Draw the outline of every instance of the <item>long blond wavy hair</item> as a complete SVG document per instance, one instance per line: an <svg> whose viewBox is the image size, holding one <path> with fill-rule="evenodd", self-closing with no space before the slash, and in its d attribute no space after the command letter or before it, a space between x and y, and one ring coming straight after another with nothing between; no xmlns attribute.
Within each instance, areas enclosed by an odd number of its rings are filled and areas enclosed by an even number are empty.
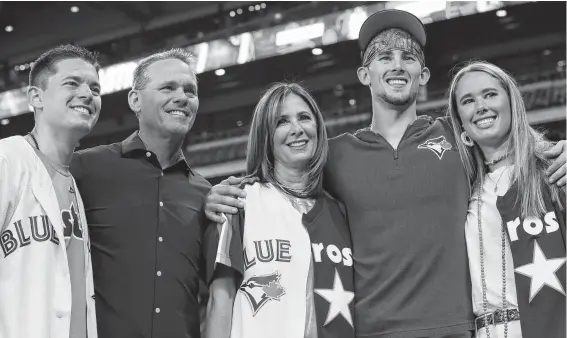
<svg viewBox="0 0 567 338"><path fill-rule="evenodd" d="M472 72L483 72L495 78L508 95L511 113L511 128L506 143L506 155L513 158L515 163L513 171L511 184L517 184L519 193L516 202L521 204L521 211L522 217L539 217L546 212L544 202L544 189L549 191L553 200L563 208L559 196L565 190L548 183L544 172L551 163L542 153L553 145L547 141L542 134L531 127L528 122L526 110L521 93L515 80L509 73L495 65L484 61L475 61L468 64L458 71L451 81L448 96L448 105L447 114L451 121L458 149L467 175L472 186L480 184L480 179L486 174L485 159L481 150L476 143L471 147L466 146L462 141L460 135L464 131L460 117L457 110L456 88L463 75Z"/></svg>

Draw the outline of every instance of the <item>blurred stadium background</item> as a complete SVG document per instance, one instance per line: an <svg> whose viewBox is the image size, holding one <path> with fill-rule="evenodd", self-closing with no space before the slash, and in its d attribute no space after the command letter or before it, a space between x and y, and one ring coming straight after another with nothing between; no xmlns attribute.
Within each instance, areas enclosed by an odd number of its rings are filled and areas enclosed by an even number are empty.
<svg viewBox="0 0 567 338"><path fill-rule="evenodd" d="M127 92L131 84L132 72L138 60L154 52L173 47L185 48L195 54L199 83L200 108L195 125L187 136L184 151L191 166L214 183L230 175L243 173L248 128L254 107L263 89L272 82L283 80L298 80L310 89L325 115L329 135L334 136L370 125L371 108L369 90L357 82L356 69L360 62L356 41L359 28L368 15L383 8L404 9L420 17L427 29L426 62L433 76L419 96L418 112L436 117L444 114L446 89L456 66L472 58L488 60L510 71L520 84L529 113L530 122L553 140L566 139L566 2L500 1L429 1L362 2L43 2L0 2L0 138L28 133L33 125L33 115L26 101L25 92L30 63L47 49L63 43L73 43L100 53L103 106L99 121L89 136L83 139L79 149L120 141L137 129L137 121L127 104Z"/></svg>

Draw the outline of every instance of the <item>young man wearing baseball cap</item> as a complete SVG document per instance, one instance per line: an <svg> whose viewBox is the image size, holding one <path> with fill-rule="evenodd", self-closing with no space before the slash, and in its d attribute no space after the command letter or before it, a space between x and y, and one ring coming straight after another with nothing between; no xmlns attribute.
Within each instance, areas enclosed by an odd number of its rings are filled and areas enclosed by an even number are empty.
<svg viewBox="0 0 567 338"><path fill-rule="evenodd" d="M474 328L474 316L472 310L470 281L465 243L464 229L470 193L469 187L448 120L417 116L416 103L419 88L428 82L430 74L425 64L424 51L426 36L424 26L418 18L407 12L396 10L385 10L373 14L364 22L359 35L359 46L362 52L362 65L357 72L361 83L369 87L372 98L372 122L370 126L351 134L344 134L329 140L329 159L325 168L324 187L345 204L352 236L355 273L355 325L357 338L415 338L420 337L471 338ZM228 197L240 193L232 186L240 180L232 178L214 187L207 198L206 211L210 220L219 221L218 212L231 212L230 207L237 206L239 202ZM554 167L564 168L564 153ZM562 142L552 151L559 154L564 147Z"/></svg>
<svg viewBox="0 0 567 338"><path fill-rule="evenodd" d="M344 134L331 140L330 156L325 175L326 187L347 206L355 259L355 286L356 294L355 317L357 336L366 338L387 337L471 337L473 318L470 285L464 234L469 195L468 183L447 121L417 115L416 102L419 88L428 82L431 73L425 64L423 47L426 43L426 32L420 20L409 13L396 10L385 10L372 15L364 22L359 35L359 46L362 52L362 65L357 72L361 83L369 87L372 98L372 121L370 126L353 134Z"/></svg>

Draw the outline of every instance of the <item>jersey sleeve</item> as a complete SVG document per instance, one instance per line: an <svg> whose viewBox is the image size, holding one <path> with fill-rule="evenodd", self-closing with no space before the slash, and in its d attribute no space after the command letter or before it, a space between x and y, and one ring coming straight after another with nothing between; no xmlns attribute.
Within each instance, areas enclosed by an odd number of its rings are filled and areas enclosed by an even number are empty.
<svg viewBox="0 0 567 338"><path fill-rule="evenodd" d="M239 210L237 214L233 215L225 215L226 221L222 224L214 224L208 227L205 237L206 245L206 282L210 285L215 277L215 271L219 270L219 265L223 265L233 269L237 272L240 277L244 272L243 248L242 239L243 241L244 210Z"/></svg>
<svg viewBox="0 0 567 338"><path fill-rule="evenodd" d="M13 182L18 178L12 176L9 163L7 159L0 154L0 223L0 234L6 228L15 210L15 206L16 202L14 196L15 192L15 188Z"/></svg>

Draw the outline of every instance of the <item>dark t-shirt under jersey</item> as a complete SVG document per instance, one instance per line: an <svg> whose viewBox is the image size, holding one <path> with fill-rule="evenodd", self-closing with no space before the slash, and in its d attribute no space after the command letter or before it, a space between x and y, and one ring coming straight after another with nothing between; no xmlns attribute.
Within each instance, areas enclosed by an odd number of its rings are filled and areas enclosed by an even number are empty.
<svg viewBox="0 0 567 338"><path fill-rule="evenodd" d="M73 180L68 168L62 166L52 161L34 147L37 155L41 159L51 178L58 202L64 226L64 234L71 282L72 298L72 310L71 315L70 338L87 338L86 323L86 290L85 265L83 239L82 224L80 224L79 209L78 211L77 200L73 186Z"/></svg>
<svg viewBox="0 0 567 338"><path fill-rule="evenodd" d="M470 280L465 242L464 227L468 208L469 188L449 123L442 119L418 118L406 131L397 149L393 149L385 139L369 130L363 130L353 134L344 134L329 141L330 155L325 171L325 189L345 204L352 236L355 273L355 325L358 337L370 338L385 337L393 338L428 337L464 333L473 328Z"/></svg>

